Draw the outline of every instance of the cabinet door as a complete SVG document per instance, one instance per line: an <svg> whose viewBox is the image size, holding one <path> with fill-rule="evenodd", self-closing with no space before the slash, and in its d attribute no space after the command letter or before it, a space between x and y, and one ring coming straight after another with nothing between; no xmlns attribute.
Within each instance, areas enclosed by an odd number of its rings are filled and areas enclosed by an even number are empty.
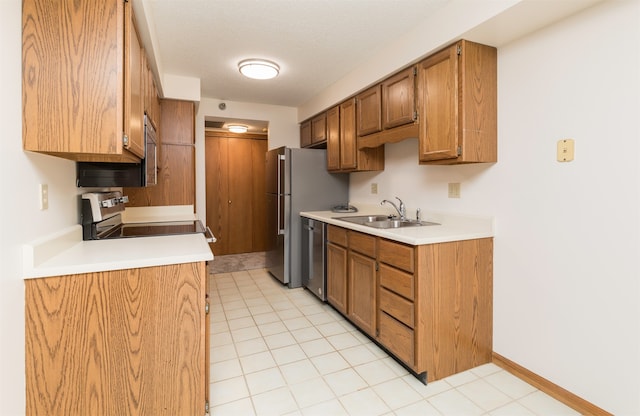
<svg viewBox="0 0 640 416"><path fill-rule="evenodd" d="M322 113L311 120L311 131L312 135L311 139L312 145L319 144L323 142L326 142L327 138L326 133L327 135L326 128L326 113Z"/></svg>
<svg viewBox="0 0 640 416"><path fill-rule="evenodd" d="M88 2L77 8L77 2L72 0L23 0L22 5L22 41L23 89L22 93L23 127L23 146L25 150L47 153L76 160L99 161L140 161L133 155L123 151L122 138L123 126L124 46L123 38L125 1L108 1Z"/></svg>
<svg viewBox="0 0 640 416"><path fill-rule="evenodd" d="M195 105L192 101L187 101L168 99L164 99L161 103L162 110L161 119L161 139L162 143L193 145L195 142Z"/></svg>
<svg viewBox="0 0 640 416"><path fill-rule="evenodd" d="M327 299L330 304L343 314L347 315L347 249L330 242L327 245Z"/></svg>
<svg viewBox="0 0 640 416"><path fill-rule="evenodd" d="M26 415L138 415L142 414L193 415L202 414L208 385L205 381L209 366L206 361L205 293L206 271L204 262L162 266L25 280L25 339Z"/></svg>
<svg viewBox="0 0 640 416"><path fill-rule="evenodd" d="M459 111L458 92L458 64L457 45L454 45L428 58L419 65L419 89L422 119L420 123L419 160L424 161L457 158L459 147L458 115Z"/></svg>
<svg viewBox="0 0 640 416"><path fill-rule="evenodd" d="M377 85L363 92L356 97L357 103L357 136L363 136L381 131L382 127L381 118L381 85Z"/></svg>
<svg viewBox="0 0 640 416"><path fill-rule="evenodd" d="M349 251L349 293L348 314L349 318L365 332L372 336L375 336L376 324L376 260L351 251Z"/></svg>
<svg viewBox="0 0 640 416"><path fill-rule="evenodd" d="M311 125L311 121L310 120L303 122L300 126L300 147L308 147L311 145L312 141Z"/></svg>
<svg viewBox="0 0 640 416"><path fill-rule="evenodd" d="M356 99L353 98L340 104L340 167L344 170L355 170L358 166L358 156L356 129Z"/></svg>
<svg viewBox="0 0 640 416"><path fill-rule="evenodd" d="M327 171L339 171L341 168L341 139L340 135L341 131L340 122L340 114L339 107L335 107L327 111L326 116L327 144Z"/></svg>
<svg viewBox="0 0 640 416"><path fill-rule="evenodd" d="M142 58L142 50L134 21L132 7L130 2L125 2L125 66L124 79L125 83L124 88L124 132L128 139L125 142L125 148L139 157L144 158L145 154L143 131L144 102L143 95L142 69L143 65Z"/></svg>
<svg viewBox="0 0 640 416"><path fill-rule="evenodd" d="M382 106L383 128L388 129L410 123L413 123L415 114L415 67L410 67L391 77L382 83Z"/></svg>

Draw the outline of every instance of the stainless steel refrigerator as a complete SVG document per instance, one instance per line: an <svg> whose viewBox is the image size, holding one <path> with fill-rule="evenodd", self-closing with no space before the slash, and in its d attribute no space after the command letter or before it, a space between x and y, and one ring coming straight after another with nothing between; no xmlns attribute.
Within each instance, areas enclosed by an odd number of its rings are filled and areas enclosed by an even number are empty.
<svg viewBox="0 0 640 416"><path fill-rule="evenodd" d="M266 152L267 225L268 231L267 270L284 284L292 288L302 286L301 268L302 244L301 237L302 233L299 212L304 211L329 210L336 205L345 205L348 201L348 174L329 174L326 169L326 149L298 149L281 147Z"/></svg>

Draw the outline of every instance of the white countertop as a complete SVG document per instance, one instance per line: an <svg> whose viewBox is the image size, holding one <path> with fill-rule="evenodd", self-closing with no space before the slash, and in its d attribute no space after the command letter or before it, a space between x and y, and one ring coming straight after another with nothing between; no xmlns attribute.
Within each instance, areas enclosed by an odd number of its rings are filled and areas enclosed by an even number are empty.
<svg viewBox="0 0 640 416"><path fill-rule="evenodd" d="M383 214L388 212L371 209L360 209L360 212L349 214L337 213L330 211L321 211L301 212L300 216L317 220L349 229L413 245L419 245L493 237L494 233L493 217L485 217L429 212L422 215L422 221L429 221L441 224L416 227L407 227L392 229L380 229L339 220L335 218L340 217Z"/></svg>
<svg viewBox="0 0 640 416"><path fill-rule="evenodd" d="M203 234L195 234L82 241L82 225L76 225L23 245L23 275L24 279L146 267L214 260L214 257ZM128 222L140 222L144 219L156 221L167 221L195 219L192 208L189 214L187 209L170 209L165 217L156 209L152 210L150 216L145 216L143 211L137 210L134 220Z"/></svg>

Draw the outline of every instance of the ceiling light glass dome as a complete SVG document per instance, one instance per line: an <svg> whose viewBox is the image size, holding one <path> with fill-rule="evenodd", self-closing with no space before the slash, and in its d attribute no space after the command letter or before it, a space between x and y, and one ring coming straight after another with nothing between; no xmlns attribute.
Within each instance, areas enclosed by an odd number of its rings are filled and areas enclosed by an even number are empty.
<svg viewBox="0 0 640 416"><path fill-rule="evenodd" d="M238 65L239 71L245 76L254 79L270 79L277 76L280 68L276 63L270 61L259 59L247 59L242 61Z"/></svg>

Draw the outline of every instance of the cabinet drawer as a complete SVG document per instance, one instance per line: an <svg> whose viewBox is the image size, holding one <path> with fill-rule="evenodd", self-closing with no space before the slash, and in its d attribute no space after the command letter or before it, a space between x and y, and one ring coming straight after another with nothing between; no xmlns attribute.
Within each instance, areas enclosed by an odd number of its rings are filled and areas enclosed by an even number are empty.
<svg viewBox="0 0 640 416"><path fill-rule="evenodd" d="M347 239L347 230L343 228L331 225L328 225L327 232L327 240L341 246L347 247L348 240Z"/></svg>
<svg viewBox="0 0 640 416"><path fill-rule="evenodd" d="M360 253L370 257L376 257L376 237L358 232L350 231L348 239L349 239L349 249Z"/></svg>
<svg viewBox="0 0 640 416"><path fill-rule="evenodd" d="M380 285L410 300L414 300L414 276L384 264L381 264L379 269Z"/></svg>
<svg viewBox="0 0 640 416"><path fill-rule="evenodd" d="M381 311L379 318L379 332L378 339L387 349L400 359L411 366L414 364L414 331L409 328L385 313Z"/></svg>
<svg viewBox="0 0 640 416"><path fill-rule="evenodd" d="M380 288L379 295L379 308L411 328L414 328L414 304L411 302L399 296L384 288Z"/></svg>
<svg viewBox="0 0 640 416"><path fill-rule="evenodd" d="M414 247L386 240L381 240L379 244L379 260L384 263L388 264L406 271L412 273L414 272Z"/></svg>

